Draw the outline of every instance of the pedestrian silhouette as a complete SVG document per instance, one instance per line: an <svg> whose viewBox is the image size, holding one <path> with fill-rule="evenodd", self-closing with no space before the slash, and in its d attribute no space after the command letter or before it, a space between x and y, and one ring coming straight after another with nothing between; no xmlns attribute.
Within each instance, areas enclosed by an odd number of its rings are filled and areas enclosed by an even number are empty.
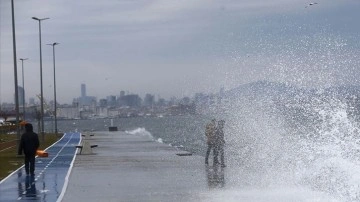
<svg viewBox="0 0 360 202"><path fill-rule="evenodd" d="M220 155L220 159L221 165L223 167L227 166L225 165L224 152L225 141L224 134L224 128L225 122L224 120L220 120L217 125L215 135L215 157L217 160L219 154Z"/></svg>
<svg viewBox="0 0 360 202"><path fill-rule="evenodd" d="M207 149L205 159L205 164L208 164L208 161L211 150L213 151L213 154L214 158L213 163L214 165L218 163L217 156L215 148L215 144L216 138L215 140L216 124L216 120L214 119L212 119L211 122L206 125L205 133L207 140Z"/></svg>
<svg viewBox="0 0 360 202"><path fill-rule="evenodd" d="M24 161L25 165L25 171L27 175L34 175L35 167L35 158L36 152L39 147L39 141L38 136L37 134L33 132L33 128L32 124L29 123L25 124L25 131L26 131L21 137L20 143L18 151L18 155L22 155L23 152L25 155Z"/></svg>

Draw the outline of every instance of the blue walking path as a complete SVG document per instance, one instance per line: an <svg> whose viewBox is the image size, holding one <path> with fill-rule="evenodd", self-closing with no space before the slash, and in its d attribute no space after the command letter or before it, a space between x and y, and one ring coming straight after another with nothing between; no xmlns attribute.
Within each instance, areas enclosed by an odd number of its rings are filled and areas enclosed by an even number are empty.
<svg viewBox="0 0 360 202"><path fill-rule="evenodd" d="M49 157L45 158L36 158L35 169L35 176L27 176L25 173L24 166L19 169L0 182L0 202L7 201L57 201L57 200L65 189L63 187L67 185L68 174L69 172L75 157L76 151L75 145L78 145L81 139L81 133L75 132L73 133L67 133L57 142L46 150L49 154Z"/></svg>

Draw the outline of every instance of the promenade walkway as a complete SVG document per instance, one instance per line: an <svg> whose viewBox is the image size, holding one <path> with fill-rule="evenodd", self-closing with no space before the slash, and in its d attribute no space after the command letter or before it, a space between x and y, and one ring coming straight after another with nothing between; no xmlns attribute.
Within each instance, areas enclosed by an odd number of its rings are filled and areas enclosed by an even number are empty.
<svg viewBox="0 0 360 202"><path fill-rule="evenodd" d="M186 202L236 202L240 201L253 202L267 202L271 201L284 202L307 202L311 201L324 202L336 202L340 201L320 192L314 192L305 187L285 185L262 187L247 185L244 181L246 174L238 164L232 164L228 158L228 167L224 168L217 166L204 166L204 156L193 155L189 156L187 152L154 141L148 137L139 135L134 135L123 132L100 132L88 138L91 143L99 146L93 150L95 154L89 155L77 155L69 179L69 184L61 201L66 202L82 201L93 202Z"/></svg>
<svg viewBox="0 0 360 202"><path fill-rule="evenodd" d="M204 157L198 156L189 156L188 152L182 151L168 145L155 142L148 137L137 135L131 135L124 132L104 132L102 133L96 133L89 141L100 146L94 149L94 154L90 155L77 155L76 160L69 179L69 183L62 201L64 202L83 201L131 201L137 202L146 201L207 201L209 188L209 182L211 187L221 187L224 183L224 173L219 170L208 181L207 174L204 164Z"/></svg>
<svg viewBox="0 0 360 202"><path fill-rule="evenodd" d="M204 156L190 155L187 151L182 151L168 145L155 142L149 137L138 135L133 135L123 132L98 132L93 136L85 136L86 141L98 145L91 154L75 155L75 146L79 144L80 133L67 133L63 139L48 150L50 157L37 159L36 178L32 179L25 177L23 169L18 170L0 183L0 201L53 201L72 202L77 201L98 202L196 202L224 202L240 201L263 202L271 201L288 202L292 201L301 202L313 201L324 202L332 202L343 201L334 199L325 194L312 191L306 188L286 186L262 187L256 187L241 184L243 178L241 168L231 164L225 168L204 165Z"/></svg>
<svg viewBox="0 0 360 202"><path fill-rule="evenodd" d="M76 150L74 146L78 144L80 140L80 133L66 133L59 141L46 150L49 154L49 157L45 158L36 158L36 168L34 177L26 176L24 167L22 167L0 182L0 202L15 201L56 201L59 197L62 191L66 176L69 170L69 168L74 158L74 155Z"/></svg>

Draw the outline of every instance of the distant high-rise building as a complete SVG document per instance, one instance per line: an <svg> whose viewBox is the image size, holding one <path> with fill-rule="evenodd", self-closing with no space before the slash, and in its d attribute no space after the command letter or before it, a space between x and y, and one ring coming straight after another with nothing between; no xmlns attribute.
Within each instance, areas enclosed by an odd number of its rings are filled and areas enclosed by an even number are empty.
<svg viewBox="0 0 360 202"><path fill-rule="evenodd" d="M120 91L120 98L125 96L125 91Z"/></svg>
<svg viewBox="0 0 360 202"><path fill-rule="evenodd" d="M155 101L154 95L148 94L146 94L144 100L144 106L148 106L147 107L153 106L153 105Z"/></svg>
<svg viewBox="0 0 360 202"><path fill-rule="evenodd" d="M81 97L86 97L86 85L85 84L81 84Z"/></svg>
<svg viewBox="0 0 360 202"><path fill-rule="evenodd" d="M76 100L76 101L78 105L78 107L85 107L85 106L89 107L96 106L97 100L97 98L93 96L87 96L86 93L86 86L85 84L81 84L81 96L77 99Z"/></svg>
<svg viewBox="0 0 360 202"><path fill-rule="evenodd" d="M107 96L107 105L112 107L113 106L117 105L116 104L116 96L110 95L111 96Z"/></svg>
<svg viewBox="0 0 360 202"><path fill-rule="evenodd" d="M157 104L159 106L166 106L166 100L163 98L159 98Z"/></svg>
<svg viewBox="0 0 360 202"><path fill-rule="evenodd" d="M131 107L140 107L141 105L142 99L138 96L140 95L134 94L127 94L129 95L125 95L123 98L125 102L125 105Z"/></svg>
<svg viewBox="0 0 360 202"><path fill-rule="evenodd" d="M99 104L100 107L106 107L107 105L107 99L100 99Z"/></svg>

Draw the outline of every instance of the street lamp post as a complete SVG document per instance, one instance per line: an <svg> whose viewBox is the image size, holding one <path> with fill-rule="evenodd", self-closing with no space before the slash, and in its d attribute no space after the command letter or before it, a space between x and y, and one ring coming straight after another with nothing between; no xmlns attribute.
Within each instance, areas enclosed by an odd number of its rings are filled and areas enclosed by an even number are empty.
<svg viewBox="0 0 360 202"><path fill-rule="evenodd" d="M28 58L20 58L20 59L22 63L22 79L23 95L23 120L25 120L25 92L24 77L24 68L23 64L24 60L28 60Z"/></svg>
<svg viewBox="0 0 360 202"><path fill-rule="evenodd" d="M39 37L40 55L40 80L41 96L40 100L41 104L41 112L40 116L41 122L41 133L42 141L43 143L45 139L44 135L44 109L43 92L43 87L42 70L42 55L41 38L41 21L49 19L50 18L41 18L41 19L36 17L32 17L32 19L37 20L39 23Z"/></svg>
<svg viewBox="0 0 360 202"><path fill-rule="evenodd" d="M11 0L12 26L12 30L13 46L14 72L15 93L15 101L16 119L16 124L17 142L17 148L19 148L20 142L20 136L19 119L19 106L18 93L18 89L17 70L17 65L16 46L16 40L15 27L15 23L14 4L14 0Z"/></svg>
<svg viewBox="0 0 360 202"><path fill-rule="evenodd" d="M53 50L53 62L54 78L54 110L55 126L55 131L56 137L58 133L57 126L57 107L56 90L56 76L55 59L55 46L59 44L60 43L55 42L51 44L46 44L52 46Z"/></svg>

